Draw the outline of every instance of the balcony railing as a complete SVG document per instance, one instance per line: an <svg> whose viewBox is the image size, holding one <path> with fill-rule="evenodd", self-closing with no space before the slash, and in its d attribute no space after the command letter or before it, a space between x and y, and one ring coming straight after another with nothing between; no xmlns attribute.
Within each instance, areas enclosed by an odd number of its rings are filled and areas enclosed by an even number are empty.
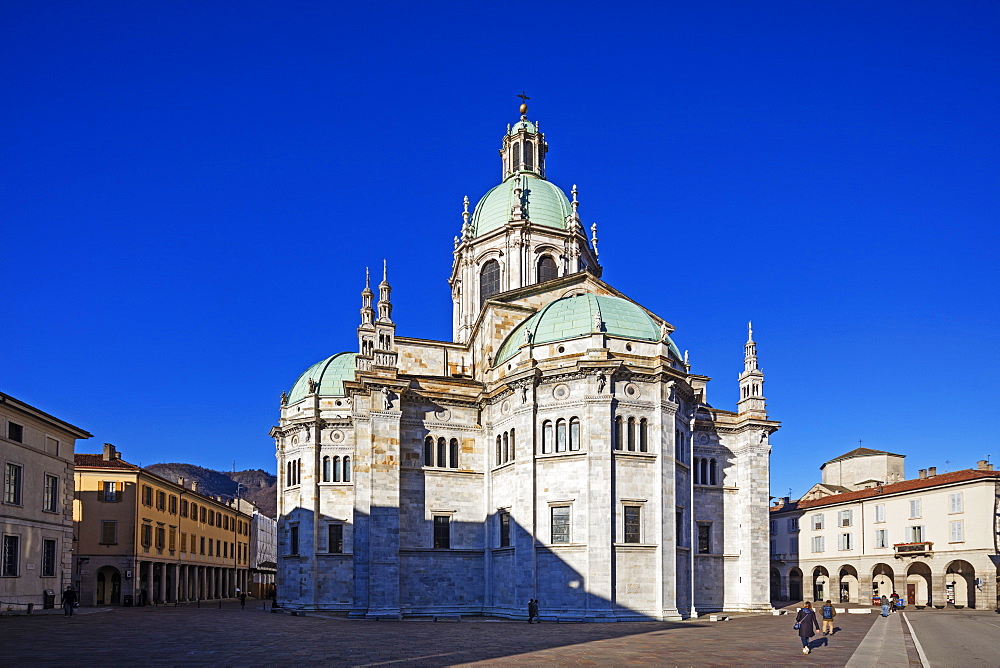
<svg viewBox="0 0 1000 668"><path fill-rule="evenodd" d="M909 556L917 556L930 554L932 551L933 542L926 541L918 542L894 544L895 553L895 557L898 558Z"/></svg>

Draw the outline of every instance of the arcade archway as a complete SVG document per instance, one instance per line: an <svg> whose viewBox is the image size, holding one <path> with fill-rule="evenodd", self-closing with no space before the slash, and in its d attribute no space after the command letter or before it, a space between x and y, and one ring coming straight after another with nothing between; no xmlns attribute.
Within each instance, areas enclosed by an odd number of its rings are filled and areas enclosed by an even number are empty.
<svg viewBox="0 0 1000 668"><path fill-rule="evenodd" d="M929 566L922 562L914 562L907 569L906 573L905 590L902 594L907 605L914 605L918 606L931 605L931 571Z"/></svg>
<svg viewBox="0 0 1000 668"><path fill-rule="evenodd" d="M828 570L822 566L818 566L813 569L813 601L824 601L828 599L831 594L830 579Z"/></svg>
<svg viewBox="0 0 1000 668"><path fill-rule="evenodd" d="M110 566L105 566L97 571L96 578L96 605L121 605L121 575L117 568Z"/></svg>
<svg viewBox="0 0 1000 668"><path fill-rule="evenodd" d="M962 560L956 560L948 564L945 570L945 601L956 606L975 608L975 569L969 562Z"/></svg>

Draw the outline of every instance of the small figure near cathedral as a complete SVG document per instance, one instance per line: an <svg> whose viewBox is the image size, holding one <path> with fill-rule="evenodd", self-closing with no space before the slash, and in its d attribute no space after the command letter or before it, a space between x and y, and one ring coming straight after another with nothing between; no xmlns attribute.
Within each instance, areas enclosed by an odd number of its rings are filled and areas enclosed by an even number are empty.
<svg viewBox="0 0 1000 668"><path fill-rule="evenodd" d="M598 393L603 393L606 383L606 377L604 373L599 373L597 376L597 387Z"/></svg>
<svg viewBox="0 0 1000 668"><path fill-rule="evenodd" d="M64 611L64 616L73 616L73 610L76 606L77 600L77 593L70 584L62 594L62 603Z"/></svg>
<svg viewBox="0 0 1000 668"><path fill-rule="evenodd" d="M533 599L529 599L528 606L528 624L533 623L534 618L538 618L538 623L542 623L539 617L539 608L537 599L531 598Z"/></svg>
<svg viewBox="0 0 1000 668"><path fill-rule="evenodd" d="M392 410L392 395L391 390L387 387L382 387L381 392L383 396L383 403L384 401L383 410Z"/></svg>

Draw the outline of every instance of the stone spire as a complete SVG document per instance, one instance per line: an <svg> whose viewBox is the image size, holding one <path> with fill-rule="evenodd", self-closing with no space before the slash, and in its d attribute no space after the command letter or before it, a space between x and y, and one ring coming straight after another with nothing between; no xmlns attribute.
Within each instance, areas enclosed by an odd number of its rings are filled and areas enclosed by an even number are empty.
<svg viewBox="0 0 1000 668"><path fill-rule="evenodd" d="M383 278L379 286L379 299L376 305L378 317L375 323L375 335L374 366L395 367L397 363L397 355L394 338L395 326L391 318L392 305L390 299L391 288L387 279L387 263L383 259Z"/></svg>
<svg viewBox="0 0 1000 668"><path fill-rule="evenodd" d="M538 125L527 118L527 96L523 93L519 96L522 100L519 110L521 115L519 121L509 128L504 138L503 145L500 152L502 159L503 181L524 171L545 179L545 157L548 147L543 135L538 129Z"/></svg>
<svg viewBox="0 0 1000 668"><path fill-rule="evenodd" d="M766 417L766 402L763 395L764 373L759 369L755 342L753 338L752 322L748 322L748 337L745 347L744 369L739 378L740 392L740 399L738 403L738 413L751 413Z"/></svg>
<svg viewBox="0 0 1000 668"><path fill-rule="evenodd" d="M363 370L370 370L374 358L375 332L376 328L374 323L375 311L372 305L373 295L370 285L370 274L366 266L365 286L362 292L361 324L358 328L359 348L359 353L356 359L356 368Z"/></svg>

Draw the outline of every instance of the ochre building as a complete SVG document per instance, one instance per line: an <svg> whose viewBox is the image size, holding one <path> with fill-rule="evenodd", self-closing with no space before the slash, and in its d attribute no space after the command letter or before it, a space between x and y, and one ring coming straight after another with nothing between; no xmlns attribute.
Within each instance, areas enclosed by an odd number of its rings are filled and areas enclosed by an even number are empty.
<svg viewBox="0 0 1000 668"><path fill-rule="evenodd" d="M123 460L112 444L105 444L102 454L76 454L75 459L76 498L74 511L76 570L74 579L80 592L82 605L136 605L233 598L237 589L246 590L249 583L248 572L250 516L219 500L199 493L181 479L173 483Z"/></svg>

